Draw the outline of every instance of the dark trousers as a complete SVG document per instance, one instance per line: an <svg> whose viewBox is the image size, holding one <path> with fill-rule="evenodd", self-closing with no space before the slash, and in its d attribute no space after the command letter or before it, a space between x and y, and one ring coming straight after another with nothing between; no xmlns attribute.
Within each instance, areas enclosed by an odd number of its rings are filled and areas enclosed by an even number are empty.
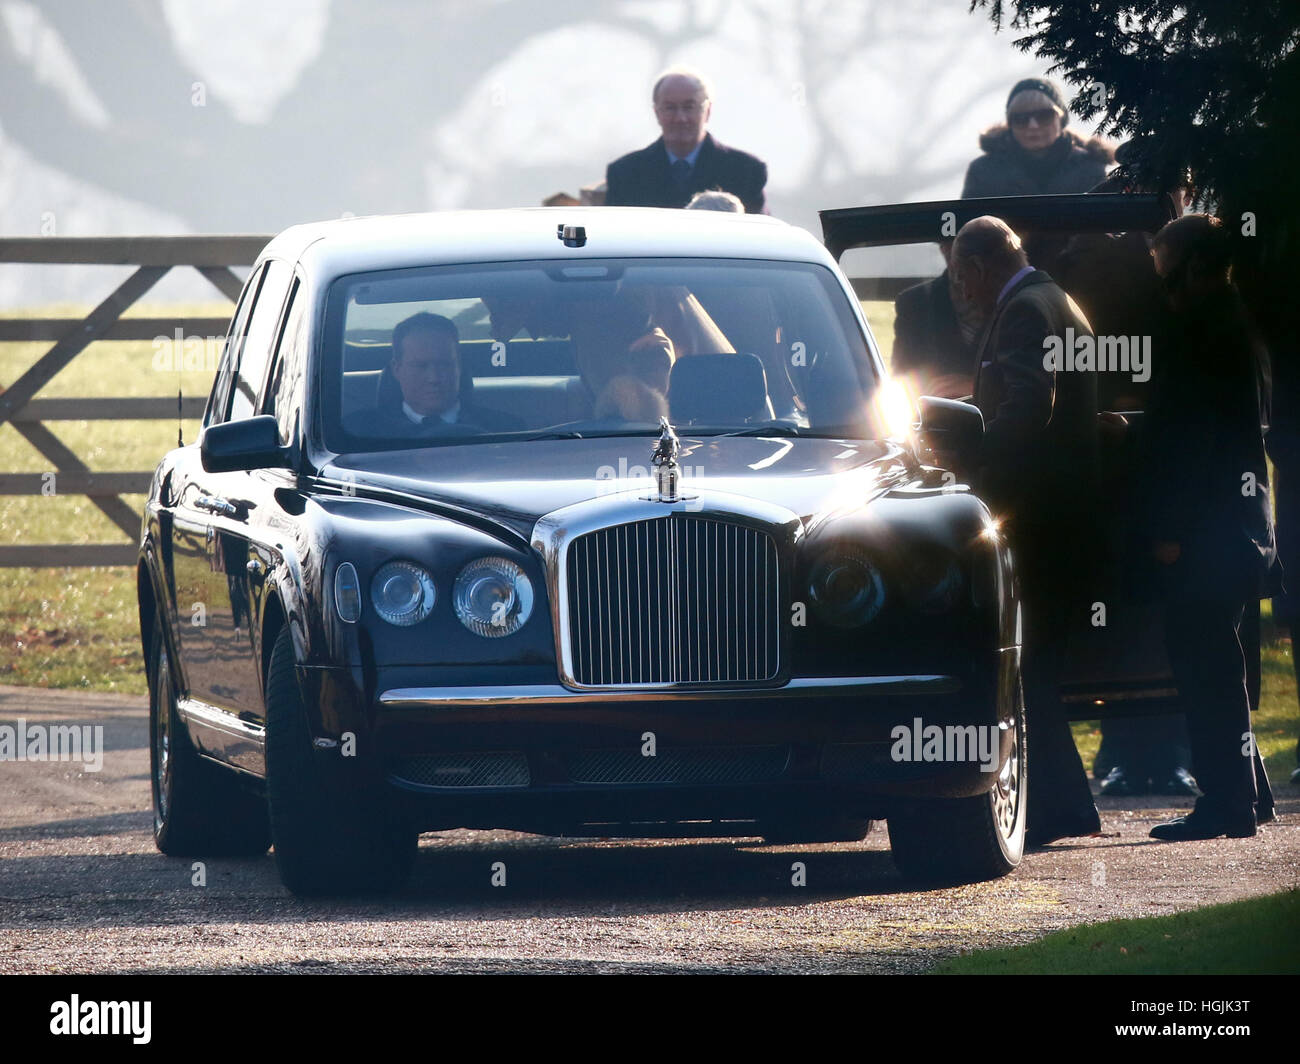
<svg viewBox="0 0 1300 1064"><path fill-rule="evenodd" d="M1245 660L1239 635L1244 609L1244 601L1190 601L1179 598L1168 601L1165 612L1166 641L1169 659L1184 708L1191 748L1194 774L1204 795L1196 805L1216 814L1241 815L1253 809L1258 797L1255 774L1256 755L1252 736Z"/></svg>
<svg viewBox="0 0 1300 1064"><path fill-rule="evenodd" d="M1051 528L1020 535L1016 556L1020 579L1024 627L1022 664L1026 707L1027 754L1030 783L1026 830L1032 835L1062 821L1075 824L1096 817L1096 810L1084 768L1058 691L1072 612L1088 608L1076 588L1079 582L1062 569L1060 560L1078 556L1059 549L1064 537L1059 529Z"/></svg>
<svg viewBox="0 0 1300 1064"><path fill-rule="evenodd" d="M1190 747L1183 718L1177 713L1143 717L1103 719L1100 726L1102 739L1093 775L1103 779L1113 767L1123 768L1128 776L1139 783L1149 779L1158 786L1168 780L1178 767L1187 767L1190 762Z"/></svg>

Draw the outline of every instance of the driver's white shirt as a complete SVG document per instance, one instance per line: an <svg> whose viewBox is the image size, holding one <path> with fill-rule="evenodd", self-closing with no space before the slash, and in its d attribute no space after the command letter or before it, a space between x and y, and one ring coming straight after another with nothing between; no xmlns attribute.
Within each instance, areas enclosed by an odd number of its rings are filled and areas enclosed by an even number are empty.
<svg viewBox="0 0 1300 1064"><path fill-rule="evenodd" d="M453 424L457 422L461 404L457 401L452 407L438 415L428 415L439 417L443 422ZM404 413L414 424L423 424L426 415L419 414L404 401L402 407Z"/></svg>

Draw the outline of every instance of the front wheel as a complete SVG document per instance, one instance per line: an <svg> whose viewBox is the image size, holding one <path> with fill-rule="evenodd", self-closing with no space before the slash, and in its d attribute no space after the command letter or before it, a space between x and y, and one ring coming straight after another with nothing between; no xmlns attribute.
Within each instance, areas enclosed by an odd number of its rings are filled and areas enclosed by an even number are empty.
<svg viewBox="0 0 1300 1064"><path fill-rule="evenodd" d="M151 638L152 680L150 694L151 777L154 815L153 835L158 850L170 856L256 856L266 852L271 840L265 800L243 788L233 771L204 760L192 743L179 715L172 661L159 617L155 619Z"/></svg>
<svg viewBox="0 0 1300 1064"><path fill-rule="evenodd" d="M284 886L297 895L361 893L389 890L402 882L410 872L419 838L396 814L376 773L367 772L364 764L344 765L338 752L314 751L305 701L296 674L292 639L287 628L282 628L273 647L267 681L267 787L276 866Z"/></svg>
<svg viewBox="0 0 1300 1064"><path fill-rule="evenodd" d="M1012 749L991 790L977 797L953 799L919 799L899 806L888 818L888 829L894 861L905 877L927 881L972 882L1004 876L1016 868L1023 857L1025 841L1027 782L1024 699L1018 673L1013 684L1016 707Z"/></svg>

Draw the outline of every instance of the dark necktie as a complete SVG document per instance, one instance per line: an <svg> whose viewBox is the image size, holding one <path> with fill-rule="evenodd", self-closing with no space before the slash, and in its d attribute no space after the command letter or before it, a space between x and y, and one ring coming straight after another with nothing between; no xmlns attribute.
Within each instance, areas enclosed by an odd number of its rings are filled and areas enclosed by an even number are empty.
<svg viewBox="0 0 1300 1064"><path fill-rule="evenodd" d="M677 159L671 165L672 178L678 192L684 194L687 190L691 176L692 166L686 159Z"/></svg>

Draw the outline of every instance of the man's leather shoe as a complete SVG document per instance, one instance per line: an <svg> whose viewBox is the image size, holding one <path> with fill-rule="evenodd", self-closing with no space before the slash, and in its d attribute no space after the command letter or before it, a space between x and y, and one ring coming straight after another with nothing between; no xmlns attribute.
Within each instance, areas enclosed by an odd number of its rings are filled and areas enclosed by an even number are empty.
<svg viewBox="0 0 1300 1064"><path fill-rule="evenodd" d="M1090 815L1082 814L1054 817L1043 823L1027 827L1025 841L1027 846L1042 846L1059 839L1097 834L1101 828L1099 815L1094 805Z"/></svg>
<svg viewBox="0 0 1300 1064"><path fill-rule="evenodd" d="M1256 835L1256 823L1253 810L1243 815L1228 817L1194 812L1155 826L1150 832L1150 837L1165 841L1182 841L1205 840L1221 837L1238 838L1252 837Z"/></svg>
<svg viewBox="0 0 1300 1064"><path fill-rule="evenodd" d="M1145 781L1140 781L1135 777L1130 775L1122 765L1115 765L1100 785L1100 793L1105 796L1112 797L1123 797L1145 793Z"/></svg>
<svg viewBox="0 0 1300 1064"><path fill-rule="evenodd" d="M1159 794L1181 796L1199 796L1201 793L1194 778L1186 768L1179 766L1172 772L1156 790Z"/></svg>

